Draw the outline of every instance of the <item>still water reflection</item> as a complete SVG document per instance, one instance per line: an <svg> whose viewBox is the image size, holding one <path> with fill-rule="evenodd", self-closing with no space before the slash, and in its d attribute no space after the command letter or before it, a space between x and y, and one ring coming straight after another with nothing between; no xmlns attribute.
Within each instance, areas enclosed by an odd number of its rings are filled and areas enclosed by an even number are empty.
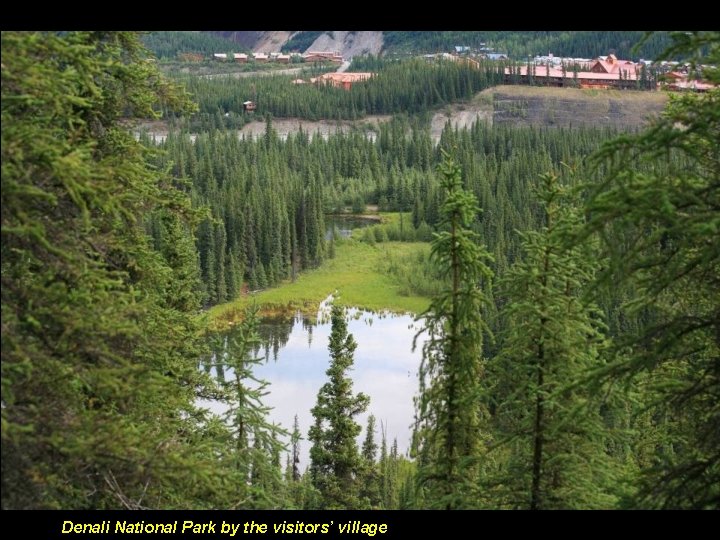
<svg viewBox="0 0 720 540"><path fill-rule="evenodd" d="M358 228L362 228L378 224L379 221L354 215L329 215L325 217L326 230L325 239L329 240L334 233L336 238L348 238L352 235L352 231Z"/></svg>
<svg viewBox="0 0 720 540"><path fill-rule="evenodd" d="M380 442L379 424L383 421L390 446L396 436L399 450L404 453L409 447L414 410L413 398L417 390L417 371L421 358L421 341L416 351L412 352L412 343L419 326L410 315L379 314L351 308L347 311L349 332L353 334L358 345L353 368L350 374L354 382L353 391L366 393L371 399L368 411L357 417L364 429L358 441L364 438L367 416L371 413L376 416L378 425L376 440ZM255 376L271 383L263 403L273 408L269 418L291 431L294 415L298 415L303 439L301 446L301 461L303 468L308 464L309 446L307 432L312 423L311 409L314 405L319 388L325 383L330 360L328 345L330 330L328 300L321 304L315 325L299 314L285 321L263 321L259 329L264 345L258 353L266 361L255 369ZM223 412L219 403L203 403L218 413Z"/></svg>

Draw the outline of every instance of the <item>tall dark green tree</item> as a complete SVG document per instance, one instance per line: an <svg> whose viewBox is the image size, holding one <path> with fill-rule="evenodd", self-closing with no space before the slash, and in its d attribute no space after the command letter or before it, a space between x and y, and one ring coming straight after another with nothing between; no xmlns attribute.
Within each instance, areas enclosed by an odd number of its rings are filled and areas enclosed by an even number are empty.
<svg viewBox="0 0 720 540"><path fill-rule="evenodd" d="M295 415L293 427L293 431L291 437L292 451L291 455L292 477L292 481L299 481L301 475L299 467L300 463L300 445L301 435L299 425L298 416Z"/></svg>
<svg viewBox="0 0 720 540"><path fill-rule="evenodd" d="M608 491L616 478L606 450L606 434L600 413L602 392L587 385L587 374L601 365L600 355L605 345L599 308L583 298L599 264L590 243L567 248L568 239L582 223L578 211L569 200L555 175L545 174L537 193L545 215L545 225L539 230L520 234L525 256L511 267L504 281L502 296L508 300L502 317L506 335L502 351L493 362L497 403L495 417L497 444L508 452L500 478L493 478L493 484L502 486L498 504L512 508L546 509L571 508L609 508L616 502Z"/></svg>
<svg viewBox="0 0 720 540"><path fill-rule="evenodd" d="M365 437L362 445L361 456L363 461L362 465L362 469L359 480L360 486L359 496L361 501L361 505L371 508L379 508L382 502L381 483L379 468L376 461L378 448L375 437L375 427L376 423L375 416L371 414L368 418Z"/></svg>
<svg viewBox="0 0 720 540"><path fill-rule="evenodd" d="M277 488L282 480L278 456L284 446L278 440L287 433L268 420L269 409L261 403L263 395L267 393L268 382L256 378L253 374L254 368L264 360L254 355L259 345L257 306L251 306L245 310L242 322L235 328L230 336L215 334L214 339L220 342L215 349L212 365L222 368L226 375L219 381L223 400L226 405L225 420L230 427L227 448L223 454L232 471L232 491L228 493L229 507L234 508L281 508L283 501Z"/></svg>
<svg viewBox="0 0 720 540"><path fill-rule="evenodd" d="M425 501L432 507L451 509L477 506L476 489L485 442L488 436L487 411L483 390L484 362L482 357L483 339L488 327L480 315L486 299L481 286L493 276L487 264L492 259L470 228L479 213L476 197L464 189L459 167L446 155L441 168L442 177L441 184L446 196L441 208L440 231L433 240L431 254L450 285L433 300L429 309L422 317L423 329L427 333L420 370L420 392L417 401L417 416L415 432L419 455L418 479L424 490Z"/></svg>
<svg viewBox="0 0 720 540"><path fill-rule="evenodd" d="M319 506L323 508L356 508L358 503L358 481L362 466L362 461L357 445L356 438L360 433L361 429L354 417L366 410L369 403L369 397L361 393L354 395L352 391L352 380L347 374L353 363L353 355L357 345L352 335L348 333L344 309L335 303L332 307L331 318L332 328L329 343L331 362L327 373L329 381L322 386L318 393L317 404L311 411L316 421L309 431L309 439L312 444L310 451L311 466L309 471L313 484L321 494Z"/></svg>
<svg viewBox="0 0 720 540"><path fill-rule="evenodd" d="M718 86L703 94L687 93L672 99L662 117L643 133L618 138L595 157L601 169L600 179L588 185L589 197L586 210L590 218L584 235L599 234L610 262L598 281L612 288L629 287L635 292L622 309L625 315L639 322L638 327L625 328L616 340L618 357L597 376L638 384L644 380L643 393L657 425L661 420L664 436L651 463L642 468L641 488L633 505L668 508L720 508L720 244L717 240L720 229L720 90ZM720 85L720 32L693 32L672 34L672 44L664 57L682 57L701 73L703 79Z"/></svg>
<svg viewBox="0 0 720 540"><path fill-rule="evenodd" d="M133 33L81 32L58 33L2 32L2 50L2 507L7 508L83 508L203 506L198 497L222 474L208 465L213 459L212 444L204 437L213 429L195 409L196 390L204 386L196 364L199 353L194 257L188 252L189 232L197 217L186 194L167 175L148 165L149 151L118 121L122 118L155 118L160 107L189 109L189 101L160 75ZM145 224L152 213L165 224L154 239L147 234Z"/></svg>

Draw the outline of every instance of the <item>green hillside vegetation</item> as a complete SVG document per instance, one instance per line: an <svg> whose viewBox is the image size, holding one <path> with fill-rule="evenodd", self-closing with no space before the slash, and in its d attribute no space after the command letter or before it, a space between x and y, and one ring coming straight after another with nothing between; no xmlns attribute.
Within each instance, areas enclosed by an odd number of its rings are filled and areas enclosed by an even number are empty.
<svg viewBox="0 0 720 540"><path fill-rule="evenodd" d="M422 31L392 31L384 33L384 54L405 52L418 53L449 52L456 46L467 46L476 49L488 47L507 54L513 59L522 60L529 56L553 54L559 56L578 58L593 58L613 52L620 58L636 60L640 58L655 59L665 50L669 43L669 34L665 32L654 33L636 52L631 48L643 38L645 32L633 31L577 31L573 32L545 31L480 31L476 32L460 31L444 32Z"/></svg>
<svg viewBox="0 0 720 540"><path fill-rule="evenodd" d="M281 51L286 53L289 52L304 52L311 46L313 42L325 32L321 31L300 31L294 35L282 46Z"/></svg>
<svg viewBox="0 0 720 540"><path fill-rule="evenodd" d="M330 86L318 86L311 84L295 85L290 82L298 75L240 79L224 77L210 79L197 77L182 79L189 91L197 98L200 108L191 125L193 130L238 127L245 122L242 105L247 99L257 102L256 115L264 116L267 112L276 117L296 117L309 120L328 119L360 119L369 114L418 113L443 104L470 98L477 92L502 81L502 68L494 64L483 65L479 71L450 61L431 65L417 59L397 63L392 63L370 80L353 86L350 91ZM305 74L306 79L312 76L311 72Z"/></svg>
<svg viewBox="0 0 720 540"><path fill-rule="evenodd" d="M191 31L157 31L144 34L142 38L144 44L159 60L176 60L181 53L195 53L200 54L207 58L211 58L214 53L219 53L248 52L247 49L230 40L221 37L209 32Z"/></svg>
<svg viewBox="0 0 720 540"><path fill-rule="evenodd" d="M288 282L275 287L241 297L232 302L213 307L209 312L211 318L221 326L241 319L246 306L257 303L264 313L273 316L284 316L298 309L312 319L317 313L317 306L331 294L338 292L343 305L358 307L368 310L419 313L425 310L429 302L428 298L421 295L414 295L402 287L402 281L386 271L386 260L414 262L416 255L427 251L427 244L392 242L373 246L353 240L336 241L335 257L327 261L320 267L303 273L293 282Z"/></svg>

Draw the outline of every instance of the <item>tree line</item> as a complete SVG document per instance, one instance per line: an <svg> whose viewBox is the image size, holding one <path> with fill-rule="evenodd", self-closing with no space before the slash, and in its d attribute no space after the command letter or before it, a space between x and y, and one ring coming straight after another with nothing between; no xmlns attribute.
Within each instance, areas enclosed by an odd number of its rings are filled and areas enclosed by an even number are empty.
<svg viewBox="0 0 720 540"><path fill-rule="evenodd" d="M414 52L454 52L454 46L466 46L477 50L484 47L490 47L495 51L505 53L517 61L530 56L553 54L557 56L592 59L602 55L613 53L619 58L637 60L641 58L654 60L660 56L670 43L669 32L654 32L635 52L633 48L644 36L644 32L638 31L480 31L473 32L461 31L430 32L426 31L394 31L384 33L384 47L386 54Z"/></svg>
<svg viewBox="0 0 720 540"><path fill-rule="evenodd" d="M170 107L191 113L193 106L181 89L161 77L132 33L80 32L57 34L4 32L2 36L2 505L6 508L570 508L715 508L720 507L718 285L717 91L679 97L647 131L612 138L602 131L500 128L446 129L438 149L427 148L428 136L391 122L373 143L354 135L308 140L304 133L280 142L269 119L265 137L255 142L212 131L196 138L170 136L164 149L135 140L121 121L129 116L145 118ZM353 417L367 406L367 398L353 393L349 371L355 344L339 307L333 308L328 383L320 389L309 433L311 464L305 473L295 466L302 428L295 426L287 450L278 442L283 430L269 422L261 400L265 385L251 377L259 343L256 311L248 310L235 340L207 333L200 309L249 277L287 275L297 265L317 265L325 254L323 216L329 193L366 174L371 188L358 181L354 192L385 199L435 231L428 261L436 269L437 289L431 308L420 317L431 338L424 344L412 458L402 456L382 437L378 450L375 421L369 421L361 447L354 440L361 431ZM697 63L720 65L718 33L676 34L669 55L684 54ZM217 400L227 405L224 418L211 414L198 400ZM705 68L706 79L720 83L717 67Z"/></svg>
<svg viewBox="0 0 720 540"><path fill-rule="evenodd" d="M501 82L503 77L502 66L491 62L482 64L480 70L449 61L428 64L424 60L412 59L407 61L390 63L372 79L353 85L350 91L328 85L292 84L293 76L272 76L252 79L225 77L208 78L190 77L182 80L199 104L199 112L190 121L195 129L202 129L241 126L247 119L244 115L243 102L250 100L257 104L256 116L270 113L275 117L294 117L310 120L355 120L374 114L416 113L426 111L439 105L470 98L477 92Z"/></svg>
<svg viewBox="0 0 720 540"><path fill-rule="evenodd" d="M190 31L156 31L147 33L142 36L142 43L160 60L176 60L183 54L201 54L204 58L209 59L216 53L248 52L247 48L236 42L210 32Z"/></svg>
<svg viewBox="0 0 720 540"><path fill-rule="evenodd" d="M269 116L264 137L239 139L233 131L213 131L197 135L193 141L188 134L170 134L160 147L164 151L156 166L166 168L179 179L189 179L188 191L195 206L207 208L208 216L199 226L196 242L205 303L210 305L234 299L240 292L268 287L322 262L330 253L324 215L348 211L363 212L366 204L378 205L381 211L408 212L407 223L380 226L366 232L365 241L428 241L440 218L439 211L443 196L436 168L444 151L454 151L465 176L465 184L478 198L487 213L473 222L474 229L488 240L488 247L495 256L499 273L518 257L519 245L514 231L536 228L540 213L530 191L540 173L565 162L581 168L583 159L616 132L596 128L571 130L500 126L491 128L479 121L469 130L456 130L448 123L436 148L424 123L400 117L379 126L375 142L358 132L311 138L303 131L281 140L274 131ZM147 226L156 243L162 244L163 226L156 217L150 217Z"/></svg>

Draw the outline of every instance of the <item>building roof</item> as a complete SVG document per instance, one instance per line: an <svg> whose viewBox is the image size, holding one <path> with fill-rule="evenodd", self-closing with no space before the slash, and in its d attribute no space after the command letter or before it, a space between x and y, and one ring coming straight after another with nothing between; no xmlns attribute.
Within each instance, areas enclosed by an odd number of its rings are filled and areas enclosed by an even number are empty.
<svg viewBox="0 0 720 540"><path fill-rule="evenodd" d="M704 91L708 91L714 89L715 85L695 80L685 80L681 81L676 81L669 85L671 89L686 90Z"/></svg>
<svg viewBox="0 0 720 540"><path fill-rule="evenodd" d="M302 55L305 59L314 57L323 58L335 61L342 61L343 59L342 55L338 52L318 51L309 51Z"/></svg>
<svg viewBox="0 0 720 540"><path fill-rule="evenodd" d="M366 72L344 72L340 73L334 72L329 72L331 73L326 73L316 78L319 80L329 80L341 82L355 82L369 79L375 75L374 73Z"/></svg>
<svg viewBox="0 0 720 540"><path fill-rule="evenodd" d="M611 54L607 56L600 56L590 65L590 71L594 71L601 70L608 74L618 74L622 71L634 75L637 71L637 65L633 62L629 60L618 60L614 54Z"/></svg>
<svg viewBox="0 0 720 540"><path fill-rule="evenodd" d="M673 71L664 75L665 78L669 78L677 80L682 80L687 79L687 74L675 71Z"/></svg>
<svg viewBox="0 0 720 540"><path fill-rule="evenodd" d="M336 86L342 85L346 83L352 83L364 81L372 78L376 74L368 72L344 72L340 73L334 72L326 73L310 80L314 83L319 83L330 84Z"/></svg>
<svg viewBox="0 0 720 540"><path fill-rule="evenodd" d="M594 80L620 80L619 72L612 74L608 73L581 71L577 73L577 79ZM563 70L559 68L540 66L536 66L534 76L540 77L563 78ZM528 66L520 66L520 76L527 76ZM565 78L575 78L575 73L571 70L565 70ZM636 73L633 71L632 73L628 72L627 80L637 80ZM510 68L505 68L505 74L510 74Z"/></svg>
<svg viewBox="0 0 720 540"><path fill-rule="evenodd" d="M332 56L338 56L341 54L337 51L307 51L306 54L309 55Z"/></svg>

